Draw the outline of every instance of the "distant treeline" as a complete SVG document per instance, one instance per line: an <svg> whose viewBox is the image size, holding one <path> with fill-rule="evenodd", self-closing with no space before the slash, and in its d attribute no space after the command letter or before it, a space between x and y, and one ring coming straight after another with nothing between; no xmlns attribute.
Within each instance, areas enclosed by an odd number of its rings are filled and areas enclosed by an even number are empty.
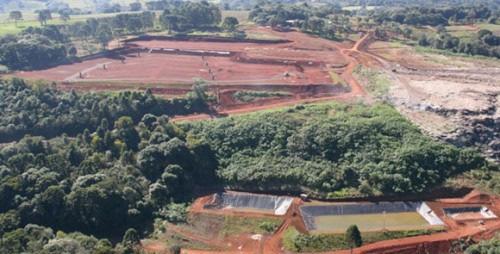
<svg viewBox="0 0 500 254"><path fill-rule="evenodd" d="M482 5L469 7L463 6L442 8L412 7L401 9L377 10L371 16L377 23L381 23L389 21L402 24L422 26L428 25L432 26L445 25L457 23L471 23L477 21L487 21L491 23L495 23L499 16L499 12L495 10Z"/></svg>
<svg viewBox="0 0 500 254"><path fill-rule="evenodd" d="M340 7L353 6L377 6L394 8L392 7L417 6L449 7L452 6L472 6L481 4L492 7L497 7L500 3L495 0L438 0L440 1L432 0L417 0L419 1L411 0L323 0L321 1L316 1L318 5L329 4L335 5ZM221 0L221 8L229 10L249 10L258 5L260 6L271 3L278 4L293 4L302 3L308 1L294 0Z"/></svg>
<svg viewBox="0 0 500 254"><path fill-rule="evenodd" d="M500 58L500 37L495 35L490 30L480 30L471 40L461 39L443 31L433 37L427 36L424 34L418 38L418 44L421 46L425 46L444 50L448 50L456 53L460 53L472 55L479 55Z"/></svg>
<svg viewBox="0 0 500 254"><path fill-rule="evenodd" d="M70 23L56 26L47 24L47 20L52 18L49 10L44 10L38 18L43 27L37 28L28 28L19 34L0 37L0 64L7 66L10 70L30 70L46 68L73 60L78 52L71 41L78 40L86 42L91 41L96 42L106 49L110 41L125 35L136 34L153 31L185 31L189 29L203 29L212 28L219 29L219 26L230 30L235 28L234 22L221 24L221 12L217 6L206 2L185 2L173 4L167 1L163 7L163 13L158 16L153 12L149 12L121 14L112 17L100 18L90 18L83 22Z"/></svg>
<svg viewBox="0 0 500 254"><path fill-rule="evenodd" d="M483 29L478 32L470 38L461 38L454 36L447 32L446 26L460 24L471 24L479 22L487 22L495 24L499 21L500 11L482 5L468 7L464 6L441 8L411 7L410 8L375 11L371 13L370 17L378 24L386 28L392 32L400 34L407 38L417 41L418 45L438 49L450 51L456 53L460 53L472 55L479 55L500 58L500 37L496 35L491 31ZM432 26L433 33L423 33L409 27ZM376 32L382 30L377 28Z"/></svg>
<svg viewBox="0 0 500 254"><path fill-rule="evenodd" d="M498 6L498 1L494 0L338 0L337 2L343 5L357 6L361 6L365 5L370 6L384 6L388 7L403 6L425 6L442 7L446 6L469 5L477 5L482 4L490 6Z"/></svg>

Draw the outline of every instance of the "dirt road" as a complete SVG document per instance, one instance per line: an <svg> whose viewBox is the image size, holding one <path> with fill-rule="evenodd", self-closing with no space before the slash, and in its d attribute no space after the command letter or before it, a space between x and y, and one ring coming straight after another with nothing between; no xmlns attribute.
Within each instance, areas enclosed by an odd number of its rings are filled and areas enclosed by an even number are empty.
<svg viewBox="0 0 500 254"><path fill-rule="evenodd" d="M217 115L225 116L242 114L259 111L291 106L301 104L313 103L331 101L347 101L356 98L362 98L368 95L363 87L356 79L353 75L353 72L360 63L357 58L353 57L353 54L363 54L362 50L370 41L373 36L371 32L365 34L362 38L355 43L352 48L348 49L341 48L338 44L332 42L328 45L334 49L339 51L347 60L348 64L341 76L350 87L351 92L333 96L331 96L316 98L292 99L286 100L279 100L268 102L264 105L243 107L238 109L224 110L217 111ZM178 116L173 118L174 123L175 122L205 120L216 118L214 115L202 114L196 114L198 115Z"/></svg>

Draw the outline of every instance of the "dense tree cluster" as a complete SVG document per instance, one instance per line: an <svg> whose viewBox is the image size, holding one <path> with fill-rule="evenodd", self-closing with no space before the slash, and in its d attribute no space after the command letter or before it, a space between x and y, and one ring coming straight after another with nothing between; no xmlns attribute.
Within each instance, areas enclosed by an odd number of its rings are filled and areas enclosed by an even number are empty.
<svg viewBox="0 0 500 254"><path fill-rule="evenodd" d="M338 34L344 34L352 32L353 28L350 23L349 19L350 11L343 11L338 5L327 5L319 7L313 7L306 3L298 5L286 5L271 3L265 5L257 5L249 12L249 18L258 24L265 25L269 25L273 27L296 27L301 29L302 31L314 33L323 37L333 39Z"/></svg>
<svg viewBox="0 0 500 254"><path fill-rule="evenodd" d="M225 9L226 10L250 10L257 5L263 5L271 3L278 4L295 4L299 2L301 2L301 0L221 0L220 3L221 8Z"/></svg>
<svg viewBox="0 0 500 254"><path fill-rule="evenodd" d="M10 70L30 70L46 68L72 61L78 53L73 45L72 41L78 40L84 49L94 42L100 44L104 50L114 38L120 38L126 35L135 34L161 29L158 24L170 31L185 31L189 29L195 29L218 28L221 23L221 11L216 5L207 3L206 1L196 2L159 1L163 13L157 16L155 12L147 11L140 13L121 13L111 17L99 18L90 18L84 21L47 26L47 21L53 17L49 9L38 11L38 18L43 27L39 28L29 28L17 35L11 35L0 37L0 64L7 66ZM234 19L230 19L222 24L225 29L233 31L236 26ZM65 21L70 20L70 12L64 9L59 12L59 17ZM22 18L22 12L11 12L11 19L16 21ZM138 8L135 3L133 8Z"/></svg>
<svg viewBox="0 0 500 254"><path fill-rule="evenodd" d="M459 53L471 55L479 55L500 58L500 37L496 35L491 31L483 29L470 37L465 37L461 38L453 35L447 32L447 25L464 24L470 24L476 22L485 22L496 23L500 14L495 8L480 5L478 6L461 6L440 8L411 7L403 9L391 9L373 12L371 16L379 25L375 31L376 36L380 39L387 39L389 34L392 35L397 34L401 35L406 39L414 40L419 46L430 47L455 53ZM433 32L423 32L413 27L416 26L427 26Z"/></svg>
<svg viewBox="0 0 500 254"><path fill-rule="evenodd" d="M128 34L135 34L142 32L154 30L155 26L156 16L154 12L149 12L138 13L118 14L116 16L105 18L91 18L83 22L76 22L76 23L59 26L59 29L70 37L84 41L93 40L97 41L105 47L112 39Z"/></svg>
<svg viewBox="0 0 500 254"><path fill-rule="evenodd" d="M440 8L416 7L411 7L400 9L394 9L375 11L371 17L378 23L389 22L387 21L396 22L402 24L422 26L428 25L432 26L445 25L452 23L470 23L476 21L486 21L491 19L495 20L498 15L498 13L485 6L480 5L478 6L463 6Z"/></svg>
<svg viewBox="0 0 500 254"><path fill-rule="evenodd" d="M51 137L65 133L69 135L74 135L81 133L84 129L95 130L103 119L107 119L112 122L122 116L130 116L135 123L140 120L142 116L148 113L156 115L181 115L196 112L205 112L207 108L203 98L196 94L190 95L189 97L169 100L165 100L154 97L149 90L144 93L132 92L123 92L113 95L92 93L82 94L61 92L46 85L29 86L22 79L13 79L9 81L0 80L0 143L18 139L27 134Z"/></svg>
<svg viewBox="0 0 500 254"><path fill-rule="evenodd" d="M175 8L165 9L160 18L162 25L170 31L174 30L179 31L196 28L197 29L215 27L220 24L222 17L221 10L216 6L205 1L200 2L184 2Z"/></svg>
<svg viewBox="0 0 500 254"><path fill-rule="evenodd" d="M145 5L148 10L153 11L160 11L164 10L168 8L174 7L182 3L182 1L180 0L154 0L152 1L146 1L146 3Z"/></svg>
<svg viewBox="0 0 500 254"><path fill-rule="evenodd" d="M483 241L475 245L469 246L465 252L465 254L489 254L500 253L500 237L498 236L490 240L484 241Z"/></svg>
<svg viewBox="0 0 500 254"><path fill-rule="evenodd" d="M77 22L72 24L56 25L47 25L47 20L52 18L50 10L38 11L38 18L43 27L37 28L30 27L15 35L7 35L0 38L0 64L7 66L10 70L30 70L47 68L72 61L78 53L76 49L72 44L75 39L82 41L84 46L90 39L100 43L104 49L111 40L124 34L132 34L153 29L155 20L155 15L151 12L147 12L136 14L120 14L113 17L96 19L92 17L84 22ZM61 19L66 21L70 18L68 13L63 9L59 14Z"/></svg>
<svg viewBox="0 0 500 254"><path fill-rule="evenodd" d="M115 249L110 241L105 239L98 239L92 236L88 236L80 233L74 233L66 234L61 231L55 232L52 229L32 224L29 224L24 227L9 232L3 235L3 240L0 244L0 252L5 253L52 254L75 253L85 253L108 254L124 253L125 249L121 246L119 246Z"/></svg>
<svg viewBox="0 0 500 254"><path fill-rule="evenodd" d="M346 0L314 1L292 0L221 0L220 3L222 9L229 10L249 10L257 5L261 5L269 3L282 4L297 4L305 2L316 2L318 6L325 4L323 3L333 4L340 7L359 7L363 9L368 6L382 7L409 6L422 6L445 7L463 5L469 6L472 5L477 5L481 4L487 6L497 6L498 2L495 0L438 0L440 1L432 0L421 0L417 1L411 0Z"/></svg>
<svg viewBox="0 0 500 254"><path fill-rule="evenodd" d="M370 6L383 6L387 7L402 6L430 6L430 5L438 7L441 6L471 5L483 4L486 5L494 5L499 3L494 0L476 0L472 1L468 0L438 0L440 1L432 0L421 0L417 1L411 0L339 0L338 2L344 5L357 6L367 5Z"/></svg>
<svg viewBox="0 0 500 254"><path fill-rule="evenodd" d="M490 30L480 30L472 40L462 39L455 37L444 31L440 31L435 37L430 37L424 34L417 38L419 45L438 49L447 50L457 53L462 53L472 55L480 55L500 58L500 36L494 35Z"/></svg>
<svg viewBox="0 0 500 254"><path fill-rule="evenodd" d="M130 117L121 117L113 123L103 119L96 131L92 133L86 130L75 138L69 138L64 135L53 139L47 139L40 137L26 137L15 143L1 146L0 153L0 235L5 239L16 238L30 224L36 224L67 232L77 231L111 239L121 236L127 228L136 228L142 230L152 223L153 218L160 218L170 220L178 220L178 209L184 207L167 205L173 202L184 202L190 199L194 188L216 184L215 173L217 162L209 146L199 141L186 139L185 133L175 125L169 122L168 117L147 114L135 125ZM137 236L128 231L123 243L136 242ZM6 253L20 253L32 247L24 245L20 247L16 246L16 251ZM0 244L0 250L13 247ZM49 241L54 237L47 237L44 241ZM27 241L18 239L22 244ZM86 251L91 247L85 246Z"/></svg>
<svg viewBox="0 0 500 254"><path fill-rule="evenodd" d="M434 141L426 137L415 127L390 107L385 105L379 105L372 108L361 106L318 106L278 113L265 113L246 117L225 119L220 121L192 124L192 134L207 142L216 153L220 164L218 173L224 183L236 189L259 191L310 191L318 193L332 193L344 190L350 195L357 193L368 195L379 193L391 194L424 192L440 184L450 176L483 166L485 162L475 152L460 149Z"/></svg>
<svg viewBox="0 0 500 254"><path fill-rule="evenodd" d="M66 45L69 43L69 39L54 26L45 26L47 27L35 28L30 27L17 35L9 35L0 37L0 64L4 65L11 69L15 69L30 70L50 67L62 63L67 60L68 48Z"/></svg>

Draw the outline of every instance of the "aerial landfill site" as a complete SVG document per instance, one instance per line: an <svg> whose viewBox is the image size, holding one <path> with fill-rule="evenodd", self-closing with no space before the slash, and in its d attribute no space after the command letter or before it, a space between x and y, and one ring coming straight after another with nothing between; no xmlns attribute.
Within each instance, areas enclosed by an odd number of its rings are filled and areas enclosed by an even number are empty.
<svg viewBox="0 0 500 254"><path fill-rule="evenodd" d="M333 254L500 254L500 4L496 0L391 1L230 0L190 1L167 0L27 1L0 0L0 254L275 254L310 253Z"/></svg>

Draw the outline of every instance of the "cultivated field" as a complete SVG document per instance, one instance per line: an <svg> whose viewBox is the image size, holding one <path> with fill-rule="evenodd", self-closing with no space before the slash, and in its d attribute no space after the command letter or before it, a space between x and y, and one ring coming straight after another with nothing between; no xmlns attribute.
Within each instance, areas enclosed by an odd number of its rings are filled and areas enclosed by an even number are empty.
<svg viewBox="0 0 500 254"><path fill-rule="evenodd" d="M37 18L37 14L33 12L23 12L23 20L18 21L17 23L9 19L8 13L4 14L0 14L0 36L8 34L16 34L29 27L40 27L41 25ZM64 21L60 19L57 13L52 13L52 19L48 20L47 23L49 25L57 25L70 24L78 22L84 22L88 19L93 18L102 18L111 17L117 15L116 13L100 13L84 15L72 15L68 21ZM131 12L122 12L125 13L133 13Z"/></svg>

